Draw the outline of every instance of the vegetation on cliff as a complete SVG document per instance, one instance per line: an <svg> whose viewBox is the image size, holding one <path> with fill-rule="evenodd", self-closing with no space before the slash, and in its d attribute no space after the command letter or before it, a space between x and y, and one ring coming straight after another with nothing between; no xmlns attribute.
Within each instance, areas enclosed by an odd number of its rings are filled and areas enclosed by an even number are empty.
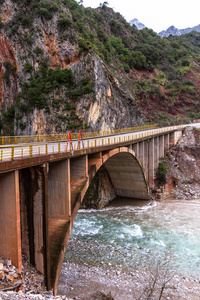
<svg viewBox="0 0 200 300"><path fill-rule="evenodd" d="M42 112L43 116L42 132L62 132L69 128L76 128L86 126L92 129L113 128L148 122L173 123L200 118L199 104L200 80L200 33L194 32L180 36L171 36L163 39L150 29L145 28L139 31L135 26L131 26L119 13L115 13L105 1L98 9L85 8L74 0L36 0L32 1L26 0L1 0L0 21L0 34L1 38L0 55L0 100L1 118L0 125L3 134L37 133L39 129L34 131L33 115L35 110ZM109 113L104 119L105 108ZM97 64L101 64L101 68L96 69Z"/></svg>

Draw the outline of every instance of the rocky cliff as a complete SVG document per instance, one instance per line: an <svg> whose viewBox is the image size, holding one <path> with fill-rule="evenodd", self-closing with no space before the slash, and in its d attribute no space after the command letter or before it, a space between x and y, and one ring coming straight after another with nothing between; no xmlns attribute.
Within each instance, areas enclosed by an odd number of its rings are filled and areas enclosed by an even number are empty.
<svg viewBox="0 0 200 300"><path fill-rule="evenodd" d="M3 134L47 134L88 127L93 130L107 130L119 127L127 127L135 125L141 122L140 113L136 105L134 97L129 91L124 89L121 83L95 52L89 48L85 51L80 51L81 38L79 38L72 21L72 16L68 8L60 3L58 8L55 1L47 1L56 8L49 7L53 12L51 18L43 14L37 14L27 1L17 1L5 0L1 5L1 22L2 26L0 34L0 110L4 111ZM45 74L49 77L48 70L66 70L70 70L70 84L58 78L64 74L57 75L53 73L53 79L46 79Z"/></svg>

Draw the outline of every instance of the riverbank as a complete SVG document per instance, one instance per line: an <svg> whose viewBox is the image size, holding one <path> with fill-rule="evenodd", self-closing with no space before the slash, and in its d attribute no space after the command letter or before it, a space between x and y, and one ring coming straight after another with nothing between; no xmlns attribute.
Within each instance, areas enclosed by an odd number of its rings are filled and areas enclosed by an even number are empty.
<svg viewBox="0 0 200 300"><path fill-rule="evenodd" d="M72 300L66 296L58 296L54 297L52 291L47 291L44 285L44 276L37 271L29 262L27 258L23 256L22 264L23 264L22 270L21 272L13 266L11 260L3 260L0 256L0 300L21 300L26 299L45 300L49 299L54 300L52 299L63 300Z"/></svg>
<svg viewBox="0 0 200 300"><path fill-rule="evenodd" d="M108 269L96 267L92 267L88 265L84 265L69 263L64 263L61 274L58 292L62 295L65 293L70 297L77 300L86 300L97 299L99 298L92 298L96 291L101 291L106 294L111 294L115 300L134 300L138 299L149 283L148 280L149 274L143 271L125 272L115 269ZM200 290L200 283L197 279L182 277L175 275L172 279L166 286L162 299L174 300L176 299L199 300ZM144 295L141 299L146 299ZM156 295L159 296L159 290ZM159 299L155 295L155 299Z"/></svg>

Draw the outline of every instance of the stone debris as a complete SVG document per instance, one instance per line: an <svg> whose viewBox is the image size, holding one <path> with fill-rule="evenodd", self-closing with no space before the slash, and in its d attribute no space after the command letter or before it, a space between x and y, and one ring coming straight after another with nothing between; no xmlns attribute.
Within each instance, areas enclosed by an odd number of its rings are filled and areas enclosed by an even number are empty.
<svg viewBox="0 0 200 300"><path fill-rule="evenodd" d="M11 260L5 259L7 260L3 260L0 256L0 291L3 291L16 290L20 289L22 285L22 272L19 272L19 270L13 266Z"/></svg>
<svg viewBox="0 0 200 300"><path fill-rule="evenodd" d="M66 300L72 300L66 296L53 296L52 291L47 291L44 285L44 276L37 271L29 262L25 256L23 256L23 262L22 273L16 267L12 265L12 261L7 259L5 260L0 256L0 300L19 300L26 299L45 300L49 299Z"/></svg>

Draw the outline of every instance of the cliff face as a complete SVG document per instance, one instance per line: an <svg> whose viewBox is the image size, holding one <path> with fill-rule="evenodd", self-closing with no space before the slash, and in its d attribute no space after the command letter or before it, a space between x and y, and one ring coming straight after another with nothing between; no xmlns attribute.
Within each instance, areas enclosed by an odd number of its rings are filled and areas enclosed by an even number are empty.
<svg viewBox="0 0 200 300"><path fill-rule="evenodd" d="M26 18L31 12L29 6L18 4L18 1L13 2L9 0L5 0L1 9L1 18L3 25L0 35L0 109L8 112L10 107L15 106L14 119L14 127L12 131L8 126L3 126L3 135L10 134L10 131L17 135L38 134L46 134L64 132L69 129L87 128L88 127L93 130L106 130L113 129L117 127L127 127L136 125L141 121L140 114L138 110L133 96L128 92L123 90L121 84L111 72L99 56L89 49L89 51L80 53L80 48L79 44L80 40L72 23L70 23L71 17L70 11L65 7L61 5L59 13L55 12L50 20L35 14L31 25ZM43 94L47 85L47 91L45 96L40 101L41 96L36 89L40 87L40 81L35 83L32 81L38 77L37 72L40 72L41 81L43 80L41 66L44 68L44 64L46 69L51 69L55 70L58 68L62 70L68 69L72 71L73 91L71 86L57 82L58 86L52 87L52 82L47 81L42 89ZM58 22L61 12L69 19L69 25L66 30L58 26ZM25 15L20 26L17 21L23 12ZM30 100L34 93L36 93L35 101ZM85 82L84 85L80 86L80 82ZM24 86L27 82L28 86Z"/></svg>

